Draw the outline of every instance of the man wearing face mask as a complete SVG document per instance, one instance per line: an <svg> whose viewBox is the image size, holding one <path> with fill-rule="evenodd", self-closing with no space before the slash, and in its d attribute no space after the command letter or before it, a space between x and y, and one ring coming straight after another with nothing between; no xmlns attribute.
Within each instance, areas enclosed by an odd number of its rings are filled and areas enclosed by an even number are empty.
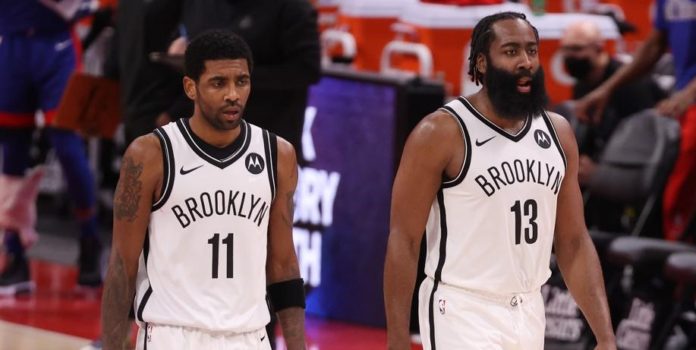
<svg viewBox="0 0 696 350"><path fill-rule="evenodd" d="M578 135L578 144L580 153L578 178L581 185L588 184L595 172L596 162L614 130L622 119L642 110L653 106L660 99L658 86L647 76L633 84L623 86L612 95L599 123L585 123L583 135ZM570 24L561 40L561 51L564 56L565 70L577 80L573 90L573 99L582 98L614 74L623 65L605 50L601 33L596 24L590 21L582 21ZM606 199L593 197L587 206L586 215L589 225L603 230L618 231L624 230L621 221L625 208Z"/></svg>
<svg viewBox="0 0 696 350"><path fill-rule="evenodd" d="M621 67L622 63L612 57L605 49L601 32L594 22L586 21L582 21L570 24L561 40L561 51L564 57L564 63L567 73L577 80L573 88L573 99L581 98L593 90L610 77ZM594 163L619 122L624 118L642 110L653 107L661 97L659 88L649 77L645 77L632 84L624 86L616 90L611 97L600 122L596 124L589 124L585 139L578 139L581 154L579 179L581 183L586 183L591 175Z"/></svg>

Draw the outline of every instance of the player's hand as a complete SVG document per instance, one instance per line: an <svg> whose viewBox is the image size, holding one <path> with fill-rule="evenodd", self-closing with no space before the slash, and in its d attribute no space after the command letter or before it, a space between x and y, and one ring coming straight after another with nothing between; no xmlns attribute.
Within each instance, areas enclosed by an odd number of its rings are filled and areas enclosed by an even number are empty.
<svg viewBox="0 0 696 350"><path fill-rule="evenodd" d="M692 104L696 102L694 98L691 94L684 90L682 90L663 100L658 103L656 107L657 111L662 114L669 117L674 118L678 118L683 115L690 106Z"/></svg>
<svg viewBox="0 0 696 350"><path fill-rule="evenodd" d="M173 41L172 42L168 48L167 54L174 56L179 55L184 55L185 52L188 44L188 41L186 37L179 37Z"/></svg>
<svg viewBox="0 0 696 350"><path fill-rule="evenodd" d="M609 100L610 93L603 88L599 87L575 102L574 107L576 116L581 122L591 124L597 124L601 121L603 113Z"/></svg>

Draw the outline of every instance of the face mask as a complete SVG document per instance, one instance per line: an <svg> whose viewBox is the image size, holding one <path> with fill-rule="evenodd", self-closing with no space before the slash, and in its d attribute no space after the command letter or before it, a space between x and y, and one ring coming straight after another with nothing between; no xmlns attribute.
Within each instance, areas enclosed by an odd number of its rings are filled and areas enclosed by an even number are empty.
<svg viewBox="0 0 696 350"><path fill-rule="evenodd" d="M592 69L592 65L589 59L585 58L566 57L564 60L565 69L571 76L579 80L586 78Z"/></svg>

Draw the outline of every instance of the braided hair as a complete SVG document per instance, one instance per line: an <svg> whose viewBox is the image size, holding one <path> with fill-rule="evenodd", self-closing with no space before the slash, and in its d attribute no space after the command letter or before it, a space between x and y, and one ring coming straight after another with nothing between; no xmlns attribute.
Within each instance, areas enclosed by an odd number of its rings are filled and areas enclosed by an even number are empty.
<svg viewBox="0 0 696 350"><path fill-rule="evenodd" d="M473 31L471 41L471 50L468 58L469 62L469 69L468 74L473 82L477 85L482 82L483 74L478 71L476 67L476 59L479 54L484 54L487 58L491 43L495 38L492 26L495 23L502 20L517 19L524 20L532 28L538 42L539 36L537 29L529 22L524 14L516 12L501 12L492 15L486 16L477 23Z"/></svg>

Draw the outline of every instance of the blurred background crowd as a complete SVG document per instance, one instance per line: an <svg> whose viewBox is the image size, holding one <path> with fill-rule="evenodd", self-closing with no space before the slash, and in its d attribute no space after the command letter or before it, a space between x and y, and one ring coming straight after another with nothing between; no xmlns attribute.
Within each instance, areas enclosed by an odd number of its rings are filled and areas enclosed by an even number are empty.
<svg viewBox="0 0 696 350"><path fill-rule="evenodd" d="M3 236L0 269L0 298L11 299L38 290L32 260L54 260L77 266L75 285L99 290L110 239L112 201L121 155L131 141L169 122L191 116L193 105L182 92L183 56L188 41L206 29L225 28L240 34L249 44L254 56L253 89L243 118L285 138L296 147L301 170L296 198L295 243L308 293L307 313L318 317L377 327L384 326L381 276L387 235L390 186L405 137L419 119L453 98L475 92L479 88L467 76L470 36L475 23L482 17L500 11L524 12L540 32L540 57L548 93L548 107L570 120L580 148L580 178L587 224L602 261L620 349L696 349L696 311L694 304L696 273L696 0L233 0L0 0L0 226ZM552 276L543 291L547 305L547 348L581 348L592 346L591 334L552 262ZM5 311L17 305L0 303L0 320ZM50 236L68 237L55 245ZM414 343L418 339L414 320Z"/></svg>

